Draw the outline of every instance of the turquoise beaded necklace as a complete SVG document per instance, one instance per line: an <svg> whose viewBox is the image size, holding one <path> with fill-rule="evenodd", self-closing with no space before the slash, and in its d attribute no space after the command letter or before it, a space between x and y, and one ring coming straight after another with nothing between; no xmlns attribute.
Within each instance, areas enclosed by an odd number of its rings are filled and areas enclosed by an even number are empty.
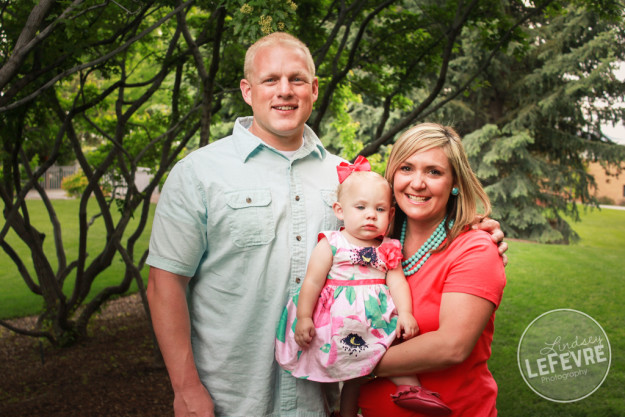
<svg viewBox="0 0 625 417"><path fill-rule="evenodd" d="M417 252L407 259L402 261L402 265L405 276L410 276L418 271L431 255L431 251L439 247L446 238L445 224L446 216L441 223L437 227L433 233ZM405 239L407 224L407 220L404 220L400 236L400 242L403 248ZM449 222L450 229L453 225L453 220Z"/></svg>

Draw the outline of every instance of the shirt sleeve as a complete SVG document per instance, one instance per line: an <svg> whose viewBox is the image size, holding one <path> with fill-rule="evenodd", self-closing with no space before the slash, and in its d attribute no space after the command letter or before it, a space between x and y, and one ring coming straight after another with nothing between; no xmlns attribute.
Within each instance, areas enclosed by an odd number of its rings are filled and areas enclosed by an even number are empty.
<svg viewBox="0 0 625 417"><path fill-rule="evenodd" d="M497 309L501 301L506 281L503 263L496 246L492 241L489 234L483 231L474 230L466 232L457 238L459 242L452 242L450 257L453 260L443 288L443 292L451 292L471 294L491 301Z"/></svg>
<svg viewBox="0 0 625 417"><path fill-rule="evenodd" d="M161 193L154 217L149 247L149 253L146 263L152 266L173 273L190 277L194 275L202 258L208 249L207 236L207 212L205 196L192 168L192 160L186 159L178 163L171 171Z"/></svg>

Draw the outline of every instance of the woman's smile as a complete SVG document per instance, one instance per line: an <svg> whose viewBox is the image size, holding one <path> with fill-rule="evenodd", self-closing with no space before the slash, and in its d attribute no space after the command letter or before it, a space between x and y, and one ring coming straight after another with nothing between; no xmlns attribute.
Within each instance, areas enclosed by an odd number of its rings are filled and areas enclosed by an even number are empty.
<svg viewBox="0 0 625 417"><path fill-rule="evenodd" d="M409 194L406 194L406 195L408 199L417 203L424 203L430 199L431 197L418 196Z"/></svg>

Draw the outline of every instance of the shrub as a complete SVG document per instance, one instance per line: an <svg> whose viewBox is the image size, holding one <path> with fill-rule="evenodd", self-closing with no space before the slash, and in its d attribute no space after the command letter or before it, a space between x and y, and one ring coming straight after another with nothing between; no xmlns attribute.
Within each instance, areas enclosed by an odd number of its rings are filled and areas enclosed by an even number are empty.
<svg viewBox="0 0 625 417"><path fill-rule="evenodd" d="M608 205L615 205L615 201L611 198L607 196L602 196L597 199L599 203L599 204Z"/></svg>
<svg viewBox="0 0 625 417"><path fill-rule="evenodd" d="M88 179L84 174L82 170L78 170L73 174L62 179L61 188L67 192L70 196L79 197L83 192L86 188L88 184Z"/></svg>

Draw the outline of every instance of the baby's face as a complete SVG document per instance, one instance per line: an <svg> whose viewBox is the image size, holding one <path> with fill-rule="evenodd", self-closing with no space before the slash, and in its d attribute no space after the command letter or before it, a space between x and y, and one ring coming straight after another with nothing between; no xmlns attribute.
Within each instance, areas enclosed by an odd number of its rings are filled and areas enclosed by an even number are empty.
<svg viewBox="0 0 625 417"><path fill-rule="evenodd" d="M345 230L351 235L358 239L365 241L371 240L383 235L387 232L392 215L391 195L391 191L387 182L382 179L374 181L366 180L359 178L354 178L355 181L351 181L342 194L339 203L342 214Z"/></svg>

